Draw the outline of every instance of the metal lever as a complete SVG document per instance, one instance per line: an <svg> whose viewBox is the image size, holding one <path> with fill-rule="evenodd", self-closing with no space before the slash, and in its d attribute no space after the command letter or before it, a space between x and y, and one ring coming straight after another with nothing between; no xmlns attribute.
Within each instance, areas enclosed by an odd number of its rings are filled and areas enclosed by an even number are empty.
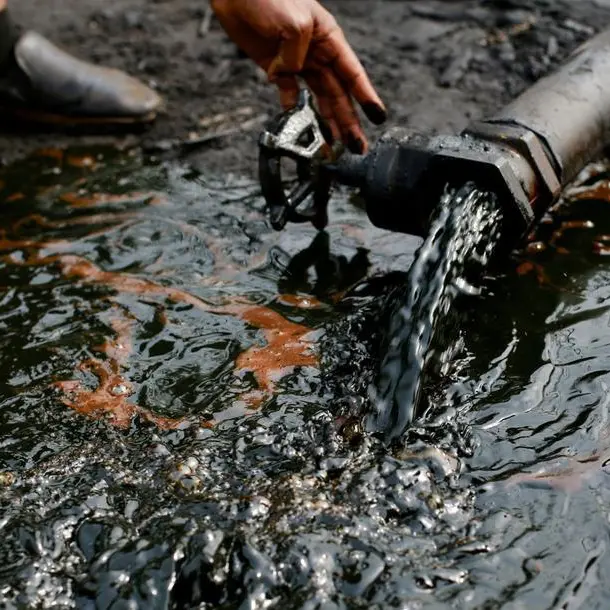
<svg viewBox="0 0 610 610"><path fill-rule="evenodd" d="M311 95L307 90L301 90L297 107L278 116L268 124L259 141L259 178L263 195L269 207L271 225L277 230L282 230L288 222L310 222L319 230L323 229L328 223L327 209L330 196L331 178L323 169L323 165L328 159L332 138L330 131L314 108ZM282 161L285 157L296 162L297 184L288 194L285 189L285 178L282 174Z"/></svg>

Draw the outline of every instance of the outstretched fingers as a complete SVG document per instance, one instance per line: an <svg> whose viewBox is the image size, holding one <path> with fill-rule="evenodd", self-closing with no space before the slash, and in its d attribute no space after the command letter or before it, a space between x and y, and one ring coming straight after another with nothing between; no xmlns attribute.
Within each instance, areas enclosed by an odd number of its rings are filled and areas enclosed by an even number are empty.
<svg viewBox="0 0 610 610"><path fill-rule="evenodd" d="M330 129L333 141L342 141L342 133L336 120L334 110L331 101L322 85L314 72L308 72L303 75L306 83L315 96L319 114Z"/></svg>
<svg viewBox="0 0 610 610"><path fill-rule="evenodd" d="M346 39L342 30L338 28L332 31L325 40L320 43L322 47L322 56L331 70L347 91L360 105L369 120L378 126L387 119L387 112L385 106L377 93L360 61Z"/></svg>
<svg viewBox="0 0 610 610"><path fill-rule="evenodd" d="M339 136L351 151L357 154L363 154L368 148L366 137L362 129L359 118L348 91L330 70L323 68L315 73L307 74L305 78L308 84L316 96L320 113L330 125L334 137Z"/></svg>

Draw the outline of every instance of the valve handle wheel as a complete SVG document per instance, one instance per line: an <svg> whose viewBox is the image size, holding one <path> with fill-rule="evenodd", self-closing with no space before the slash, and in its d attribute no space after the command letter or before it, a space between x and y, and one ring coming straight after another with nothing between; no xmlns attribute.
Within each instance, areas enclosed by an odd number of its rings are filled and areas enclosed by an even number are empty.
<svg viewBox="0 0 610 610"><path fill-rule="evenodd" d="M328 153L331 149L332 137L330 131L314 107L311 94L303 88L300 93L297 105L292 109L278 116L269 123L259 140L259 178L263 195L268 206L271 225L275 230L282 230L288 222L300 223L311 222L316 229L321 230L329 223L327 210L332 182L329 173L324 171L324 164L328 159ZM296 164L296 185L288 193L285 188L286 179L282 165L282 159L292 159Z"/></svg>

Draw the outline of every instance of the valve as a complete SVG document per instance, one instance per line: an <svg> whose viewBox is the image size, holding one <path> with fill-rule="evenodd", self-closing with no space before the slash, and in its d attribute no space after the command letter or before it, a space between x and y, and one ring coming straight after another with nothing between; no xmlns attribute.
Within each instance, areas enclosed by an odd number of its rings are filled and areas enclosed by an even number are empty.
<svg viewBox="0 0 610 610"><path fill-rule="evenodd" d="M296 107L280 115L267 125L259 140L259 179L263 195L268 205L270 221L273 228L281 231L288 222L300 223L310 222L319 230L323 229L328 223L327 209L330 196L332 179L329 174L323 171L323 164L332 159L332 137L329 130L313 106L311 94L305 89L302 89ZM286 191L287 178L284 174L283 159L290 159L296 162L297 185L290 191Z"/></svg>

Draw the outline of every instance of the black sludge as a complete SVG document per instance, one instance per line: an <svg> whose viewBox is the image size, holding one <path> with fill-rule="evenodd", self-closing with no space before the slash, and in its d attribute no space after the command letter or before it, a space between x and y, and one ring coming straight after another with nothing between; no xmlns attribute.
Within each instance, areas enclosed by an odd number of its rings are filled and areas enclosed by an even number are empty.
<svg viewBox="0 0 610 610"><path fill-rule="evenodd" d="M421 395L430 406L390 449L361 426L389 319L387 304L403 293L418 241L372 229L363 215L338 196L326 236L300 225L276 235L266 224L255 184L173 165L146 164L136 156L89 154L85 168L76 153L48 153L1 171L0 315L0 608L385 609L607 607L610 438L607 395L610 384L610 223L608 214L610 174L604 164L592 167L586 180L542 225L536 239L503 276L486 284L485 299L454 299L450 312L460 311L457 333L439 313L436 323L443 335L431 345L440 355L457 336L462 344L457 359L433 357L448 364L449 378L425 365ZM255 408L247 408L243 396L261 387L249 367L263 363L275 387ZM280 367L275 361L278 352L311 363L302 341L319 354L319 366ZM454 290L469 294L482 263L475 261ZM268 320L287 337L282 351L263 351L278 337L259 325ZM216 310L229 301L235 309Z"/></svg>

